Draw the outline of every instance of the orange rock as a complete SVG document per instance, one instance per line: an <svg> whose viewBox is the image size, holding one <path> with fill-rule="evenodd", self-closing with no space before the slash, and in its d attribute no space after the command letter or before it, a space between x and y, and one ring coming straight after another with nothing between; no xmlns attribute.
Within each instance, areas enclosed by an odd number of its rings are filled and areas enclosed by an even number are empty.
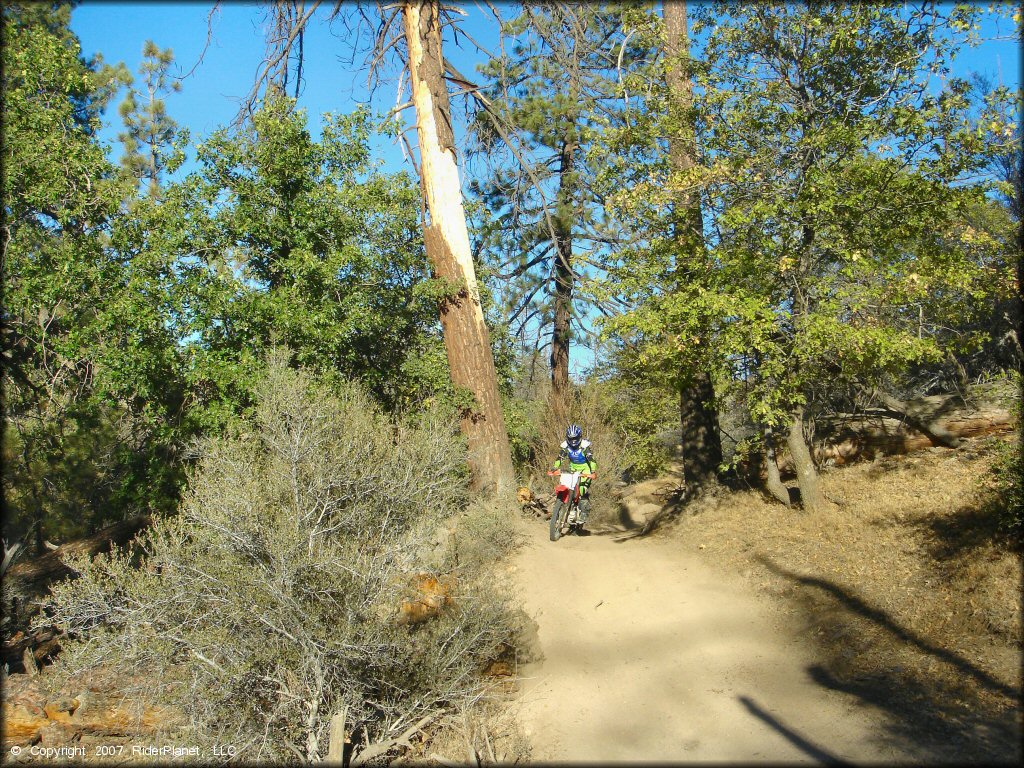
<svg viewBox="0 0 1024 768"><path fill-rule="evenodd" d="M45 716L40 716L31 712L25 706L17 705L6 710L3 718L2 729L3 741L5 745L25 745L35 743L39 740L39 731L50 722Z"/></svg>
<svg viewBox="0 0 1024 768"><path fill-rule="evenodd" d="M417 624L439 614L443 608L451 602L451 591L454 581L453 577L443 578L439 580L433 575L421 573L414 575L412 585L413 595L409 598L403 599L399 611L398 624L403 625Z"/></svg>
<svg viewBox="0 0 1024 768"><path fill-rule="evenodd" d="M47 703L44 707L44 711L48 718L54 721L61 722L70 722L75 711L79 705L79 700L65 697Z"/></svg>
<svg viewBox="0 0 1024 768"><path fill-rule="evenodd" d="M511 677L515 673L510 662L498 660L493 662L486 667L484 671L484 675L490 677Z"/></svg>

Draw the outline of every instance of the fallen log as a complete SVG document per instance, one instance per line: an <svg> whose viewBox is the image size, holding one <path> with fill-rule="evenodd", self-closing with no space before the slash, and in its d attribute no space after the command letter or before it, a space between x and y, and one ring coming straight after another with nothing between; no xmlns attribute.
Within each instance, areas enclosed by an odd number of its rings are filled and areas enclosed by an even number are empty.
<svg viewBox="0 0 1024 768"><path fill-rule="evenodd" d="M76 742L88 737L150 736L160 730L176 727L184 722L180 713L175 710L126 700L121 693L84 686L72 695L64 693L48 698L35 678L19 674L5 675L3 697L2 739L5 746L25 746L37 743L54 746Z"/></svg>
<svg viewBox="0 0 1024 768"><path fill-rule="evenodd" d="M70 555L96 555L117 546L125 546L152 522L150 515L140 515L104 528L91 536L69 542L38 557L13 564L4 575L2 590L2 602L4 618L3 660L13 672L24 668L26 650L30 651L36 662L43 662L59 650L59 641L56 635L46 632L29 632L27 626L30 619L38 611L37 600L47 593L52 583L76 576L75 572L63 562Z"/></svg>
<svg viewBox="0 0 1024 768"><path fill-rule="evenodd" d="M952 396L939 403L934 403L925 398L908 402L886 393L879 393L877 397L879 401L887 410L887 415L905 422L917 431L926 436L934 443L945 447L956 448L961 444L962 438L948 430L938 417L953 404Z"/></svg>
<svg viewBox="0 0 1024 768"><path fill-rule="evenodd" d="M1017 426L1012 408L1003 398L988 398L967 406L953 394L919 398L901 404L916 413L915 423L927 423L927 433L913 426L908 419L895 417L889 408L872 409L856 414L843 414L818 418L815 423L814 460L820 466L838 466L862 459L869 460L879 456L906 454L936 446L961 447L965 439L1009 432ZM787 450L776 450L776 461L781 477L792 478L794 473L793 464ZM759 476L762 482L766 481L766 466L762 465L759 470L754 466L752 478Z"/></svg>
<svg viewBox="0 0 1024 768"><path fill-rule="evenodd" d="M12 671L22 671L31 672L48 661L60 651L60 635L56 629L48 627L30 632L18 630L10 637L4 639L2 652L4 661Z"/></svg>
<svg viewBox="0 0 1024 768"><path fill-rule="evenodd" d="M879 413L819 420L817 424L818 439L815 443L815 459L818 463L840 465L859 458L870 459L878 455L903 454L935 446L958 447L964 439L1010 431L1014 426L1013 413L1005 408L987 406L977 410L953 412L932 422L931 434L927 434L901 420Z"/></svg>

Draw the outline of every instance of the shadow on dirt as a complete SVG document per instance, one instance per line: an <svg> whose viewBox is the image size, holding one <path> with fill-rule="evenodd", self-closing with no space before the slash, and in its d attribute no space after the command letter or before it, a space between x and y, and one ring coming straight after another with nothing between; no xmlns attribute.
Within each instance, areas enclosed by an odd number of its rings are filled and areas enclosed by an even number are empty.
<svg viewBox="0 0 1024 768"><path fill-rule="evenodd" d="M819 642L826 660L807 669L811 677L821 686L850 694L886 713L889 735L902 746L924 751L922 759L974 763L1021 763L1021 693L957 653L930 643L897 623L886 612L872 606L847 589L825 579L793 573L764 556L756 558L764 567L796 585L796 597L808 616L828 616L837 626L830 636L843 639L834 643L822 637ZM870 653L878 655L880 648L872 646L865 628L881 629L882 641L897 649L908 648L954 670L958 681L955 685L940 677L915 675L898 666L857 668L857 656Z"/></svg>
<svg viewBox="0 0 1024 768"><path fill-rule="evenodd" d="M746 695L736 697L752 715L766 724L784 737L792 744L813 759L825 765L847 766L852 764L837 757L803 737L770 713L762 708Z"/></svg>
<svg viewBox="0 0 1024 768"><path fill-rule="evenodd" d="M641 527L641 523L633 518L628 508L624 503L619 502L617 512L618 524L623 531L632 531Z"/></svg>
<svg viewBox="0 0 1024 768"><path fill-rule="evenodd" d="M606 521L609 515L605 515L605 523L594 527L594 535L609 536L614 536L616 541L623 541L645 535L649 529L642 518L635 518L631 512L628 504L621 500L616 503L613 522ZM671 503L671 498L661 508ZM661 515L661 510L655 516Z"/></svg>

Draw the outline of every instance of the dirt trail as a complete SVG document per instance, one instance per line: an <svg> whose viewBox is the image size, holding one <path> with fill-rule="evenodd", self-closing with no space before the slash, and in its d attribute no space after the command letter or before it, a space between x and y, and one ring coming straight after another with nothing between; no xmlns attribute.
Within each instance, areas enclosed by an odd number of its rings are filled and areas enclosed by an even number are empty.
<svg viewBox="0 0 1024 768"><path fill-rule="evenodd" d="M623 528L549 542L546 523L523 521L528 540L511 565L524 610L536 620L543 659L520 668L523 680L517 713L538 761L570 761L889 762L914 759L886 744L874 715L844 694L820 687L806 673L814 662L807 643L774 618L769 605L739 581L719 572L669 538L628 537ZM626 500L630 515L637 524L658 508L654 484L643 484Z"/></svg>

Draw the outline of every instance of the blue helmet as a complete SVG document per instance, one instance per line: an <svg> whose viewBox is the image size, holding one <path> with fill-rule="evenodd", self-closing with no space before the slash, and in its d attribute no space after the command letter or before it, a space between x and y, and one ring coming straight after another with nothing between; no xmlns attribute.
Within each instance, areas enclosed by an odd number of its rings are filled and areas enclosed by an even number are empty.
<svg viewBox="0 0 1024 768"><path fill-rule="evenodd" d="M580 447L582 436L582 429L576 424L570 424L566 430L566 440L567 444L570 448L577 449Z"/></svg>

